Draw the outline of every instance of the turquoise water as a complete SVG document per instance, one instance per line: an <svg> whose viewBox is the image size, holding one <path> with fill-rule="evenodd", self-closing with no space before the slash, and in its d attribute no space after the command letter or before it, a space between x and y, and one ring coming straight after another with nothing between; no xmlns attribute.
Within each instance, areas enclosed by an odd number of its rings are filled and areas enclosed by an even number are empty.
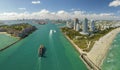
<svg viewBox="0 0 120 70"><path fill-rule="evenodd" d="M8 35L4 34L0 34L0 49L1 49L17 41L18 39L19 38L12 37Z"/></svg>
<svg viewBox="0 0 120 70"><path fill-rule="evenodd" d="M119 33L114 40L112 44L110 50L109 48L109 52L106 59L105 58L104 62L102 66L102 70L120 70L120 33Z"/></svg>
<svg viewBox="0 0 120 70"><path fill-rule="evenodd" d="M32 24L36 26L37 26L38 30L37 30L33 33L24 39L12 46L5 50L1 52L0 53L0 70L87 70L86 66L85 65L81 60L79 57L79 55L74 48L67 40L62 34L59 29L59 26L54 24L48 24L44 25ZM38 57L38 49L41 43L42 44L46 47L45 57L41 58L42 57Z"/></svg>

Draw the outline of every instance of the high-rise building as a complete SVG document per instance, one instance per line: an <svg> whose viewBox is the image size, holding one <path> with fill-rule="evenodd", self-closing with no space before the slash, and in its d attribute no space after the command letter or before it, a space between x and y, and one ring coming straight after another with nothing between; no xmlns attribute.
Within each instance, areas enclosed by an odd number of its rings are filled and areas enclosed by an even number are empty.
<svg viewBox="0 0 120 70"><path fill-rule="evenodd" d="M86 17L84 20L83 27L83 31L84 33L88 33L88 19Z"/></svg>
<svg viewBox="0 0 120 70"><path fill-rule="evenodd" d="M91 31L94 32L95 30L95 21L93 20L91 20Z"/></svg>
<svg viewBox="0 0 120 70"><path fill-rule="evenodd" d="M80 23L79 22L78 18L75 18L74 21L74 30L76 30L76 25Z"/></svg>
<svg viewBox="0 0 120 70"><path fill-rule="evenodd" d="M79 24L81 30L82 28L82 21L79 21Z"/></svg>
<svg viewBox="0 0 120 70"><path fill-rule="evenodd" d="M69 22L67 20L66 25L67 28L69 26Z"/></svg>
<svg viewBox="0 0 120 70"><path fill-rule="evenodd" d="M80 29L80 24L77 24L76 27L76 31L79 31Z"/></svg>
<svg viewBox="0 0 120 70"><path fill-rule="evenodd" d="M82 32L79 32L84 35L88 35L89 34L88 31L88 20L89 19L85 18L83 23L82 24Z"/></svg>
<svg viewBox="0 0 120 70"><path fill-rule="evenodd" d="M66 27L71 28L73 28L73 24L72 23L67 21L66 23Z"/></svg>

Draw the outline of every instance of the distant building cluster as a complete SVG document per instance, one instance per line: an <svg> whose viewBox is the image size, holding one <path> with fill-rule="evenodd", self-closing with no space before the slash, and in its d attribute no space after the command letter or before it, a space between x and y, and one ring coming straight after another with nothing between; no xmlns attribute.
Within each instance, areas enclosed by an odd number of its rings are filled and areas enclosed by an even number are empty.
<svg viewBox="0 0 120 70"><path fill-rule="evenodd" d="M105 30L111 28L115 28L120 27L120 21L112 21L105 20L101 21L97 21L97 29L101 30Z"/></svg>
<svg viewBox="0 0 120 70"><path fill-rule="evenodd" d="M90 26L88 23L89 20L86 18L81 22L81 20L80 22L78 18L75 18L74 21L68 21L67 20L66 25L68 28L72 28L76 31L79 31L81 35L82 34L84 35L88 35L92 32L95 32L95 21L93 20L90 21Z"/></svg>

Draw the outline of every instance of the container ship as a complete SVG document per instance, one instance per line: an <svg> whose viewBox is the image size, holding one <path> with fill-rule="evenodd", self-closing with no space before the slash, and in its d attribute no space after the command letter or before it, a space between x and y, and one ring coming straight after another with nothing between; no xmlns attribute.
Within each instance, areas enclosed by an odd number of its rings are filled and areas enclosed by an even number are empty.
<svg viewBox="0 0 120 70"><path fill-rule="evenodd" d="M40 45L40 47L38 51L39 57L43 57L44 53L45 53L45 49L44 45Z"/></svg>

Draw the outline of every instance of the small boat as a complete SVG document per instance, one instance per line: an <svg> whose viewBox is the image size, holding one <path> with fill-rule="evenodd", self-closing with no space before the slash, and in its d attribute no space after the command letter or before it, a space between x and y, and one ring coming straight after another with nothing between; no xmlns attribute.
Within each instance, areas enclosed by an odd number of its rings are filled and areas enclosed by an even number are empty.
<svg viewBox="0 0 120 70"><path fill-rule="evenodd" d="M40 47L38 51L39 55L39 57L43 57L45 51L45 47L42 45L40 45Z"/></svg>

